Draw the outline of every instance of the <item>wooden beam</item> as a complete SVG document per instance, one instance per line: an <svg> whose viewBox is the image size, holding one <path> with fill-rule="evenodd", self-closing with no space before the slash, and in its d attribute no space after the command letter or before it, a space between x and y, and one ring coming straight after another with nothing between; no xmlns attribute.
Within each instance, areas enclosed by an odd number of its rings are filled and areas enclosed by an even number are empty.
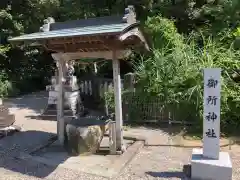
<svg viewBox="0 0 240 180"><path fill-rule="evenodd" d="M92 59L96 58L96 59L100 58L107 59L111 60L112 58L112 51L101 51L97 52L83 52L63 53L66 55L71 59L75 59L88 58L94 58ZM116 53L116 58L119 59L123 59L125 58L131 54L131 51L129 50L117 50Z"/></svg>
<svg viewBox="0 0 240 180"><path fill-rule="evenodd" d="M72 52L76 52L80 50L81 49L97 49L104 50L106 51L112 49L109 46L105 45L100 42L95 42L97 43L81 43L71 44L73 43L69 44L56 44L52 45L48 44L47 47L50 49L55 49L57 51Z"/></svg>
<svg viewBox="0 0 240 180"><path fill-rule="evenodd" d="M48 44L58 44L71 43L75 42L76 43L85 43L94 42L103 41L101 40L105 38L114 37L118 35L119 34L107 34L109 33L105 34L94 35L82 36L71 37L57 38L53 38L48 40Z"/></svg>
<svg viewBox="0 0 240 180"><path fill-rule="evenodd" d="M107 51L111 51L112 49L121 50L131 49L136 47L141 46L141 42L139 42L140 40L136 38L132 39L128 39L120 44L115 43L113 42L101 44L84 44L86 45L80 44L71 44L53 45L49 45L45 46L46 49L57 52L61 52L66 53L66 52L70 53L81 52L92 52Z"/></svg>

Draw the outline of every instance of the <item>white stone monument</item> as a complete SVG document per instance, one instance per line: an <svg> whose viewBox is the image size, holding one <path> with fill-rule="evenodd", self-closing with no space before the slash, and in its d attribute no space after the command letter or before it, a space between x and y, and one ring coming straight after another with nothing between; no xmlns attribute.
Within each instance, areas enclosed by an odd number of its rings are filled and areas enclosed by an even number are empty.
<svg viewBox="0 0 240 180"><path fill-rule="evenodd" d="M221 89L221 69L217 68L205 68L204 71L204 97L203 128L203 149L193 149L192 155L191 166L191 175L193 179L208 180L232 180L232 165L230 157L227 152L220 152L220 109L221 97L220 93Z"/></svg>

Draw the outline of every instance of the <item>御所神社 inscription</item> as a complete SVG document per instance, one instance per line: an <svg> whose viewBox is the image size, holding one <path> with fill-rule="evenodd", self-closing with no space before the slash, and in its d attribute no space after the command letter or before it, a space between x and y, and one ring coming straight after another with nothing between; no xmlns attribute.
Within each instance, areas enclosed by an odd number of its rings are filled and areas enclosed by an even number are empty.
<svg viewBox="0 0 240 180"><path fill-rule="evenodd" d="M204 129L203 136L203 156L210 158L217 159L218 159L219 155L220 146L219 141L220 143L220 102L221 80L221 69L217 68L208 68L204 69L204 116L203 121L204 119L203 125Z"/></svg>

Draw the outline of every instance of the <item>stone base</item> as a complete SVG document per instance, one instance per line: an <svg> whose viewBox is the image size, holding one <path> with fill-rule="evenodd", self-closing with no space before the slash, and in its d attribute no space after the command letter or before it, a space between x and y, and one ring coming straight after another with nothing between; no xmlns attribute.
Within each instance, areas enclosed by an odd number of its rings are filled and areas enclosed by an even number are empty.
<svg viewBox="0 0 240 180"><path fill-rule="evenodd" d="M66 107L70 110L72 111L72 115L75 117L84 113L84 107L81 100L80 93L79 91L66 91L64 95L64 107L66 110ZM56 91L49 91L48 104L48 106L56 106L57 104L58 92Z"/></svg>
<svg viewBox="0 0 240 180"><path fill-rule="evenodd" d="M65 103L66 105L70 105L71 103L75 103L80 96L80 92L77 90L75 91L65 91L64 95ZM49 91L48 104L57 104L58 92L59 91Z"/></svg>
<svg viewBox="0 0 240 180"><path fill-rule="evenodd" d="M99 148L103 137L108 128L109 121L107 120L99 120L88 118L81 118L79 119L73 120L68 124L66 126L66 140L65 145L68 151L71 155L81 155L94 154Z"/></svg>
<svg viewBox="0 0 240 180"><path fill-rule="evenodd" d="M191 166L191 177L192 179L205 180L232 180L232 165L230 157L228 153L226 152L220 152L218 160L215 160L203 157L203 150L201 149L193 149L192 153Z"/></svg>

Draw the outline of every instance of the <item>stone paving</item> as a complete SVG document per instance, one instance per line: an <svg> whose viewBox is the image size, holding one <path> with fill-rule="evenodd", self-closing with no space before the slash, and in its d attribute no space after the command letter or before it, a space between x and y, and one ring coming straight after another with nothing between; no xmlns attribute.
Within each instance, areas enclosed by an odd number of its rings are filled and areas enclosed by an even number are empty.
<svg viewBox="0 0 240 180"><path fill-rule="evenodd" d="M107 178L96 176L78 171L72 170L58 166L56 167L48 165L34 161L21 159L19 157L19 152L27 152L33 147L45 141L56 133L56 121L44 121L36 120L26 117L39 114L46 104L46 93L44 92L25 96L21 98L11 99L6 102L11 107L11 111L16 115L16 124L21 126L26 133L23 132L15 134L6 138L0 139L0 180L35 180L39 179L54 180L71 180L75 179L84 180L106 180ZM189 162L192 148L176 147L168 145L174 144L174 139L161 130L156 130L144 128L129 128L124 134L133 134L147 137L148 143L147 141L148 146L143 147L124 170L118 176L113 178L115 180L162 180L169 179L173 180L182 179L187 179L182 172L183 165ZM234 145L230 151L227 147L223 148L224 151L229 151L233 162L233 180L240 180L239 173L240 175L240 146Z"/></svg>

